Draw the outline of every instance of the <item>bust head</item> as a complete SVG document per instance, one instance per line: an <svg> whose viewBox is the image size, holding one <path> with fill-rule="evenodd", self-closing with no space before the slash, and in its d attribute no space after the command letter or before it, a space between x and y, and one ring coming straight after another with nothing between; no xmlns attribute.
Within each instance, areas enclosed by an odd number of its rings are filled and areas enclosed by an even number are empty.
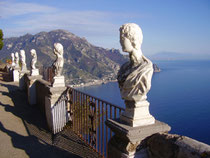
<svg viewBox="0 0 210 158"><path fill-rule="evenodd" d="M31 56L35 57L36 55L36 50L35 49L31 49L30 53L31 51Z"/></svg>
<svg viewBox="0 0 210 158"><path fill-rule="evenodd" d="M17 51L15 54L16 59L17 58L19 58L19 55Z"/></svg>
<svg viewBox="0 0 210 158"><path fill-rule="evenodd" d="M56 52L60 54L61 55L63 55L63 48L62 44L58 43L54 43L54 49L55 47L54 51L56 54Z"/></svg>
<svg viewBox="0 0 210 158"><path fill-rule="evenodd" d="M20 50L20 53L21 57L25 57L25 51L24 50Z"/></svg>
<svg viewBox="0 0 210 158"><path fill-rule="evenodd" d="M143 40L143 36L141 28L136 24L134 23L129 23L122 25L120 28L120 42L122 46L123 50L123 51L128 52L132 49L134 49L138 50L142 47L141 46Z"/></svg>

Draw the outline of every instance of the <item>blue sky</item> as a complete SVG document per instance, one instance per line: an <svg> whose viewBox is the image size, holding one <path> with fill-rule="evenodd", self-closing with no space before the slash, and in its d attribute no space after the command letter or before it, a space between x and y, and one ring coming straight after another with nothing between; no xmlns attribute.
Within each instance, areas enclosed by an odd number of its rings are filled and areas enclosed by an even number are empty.
<svg viewBox="0 0 210 158"><path fill-rule="evenodd" d="M19 36L28 33L34 34L43 31L50 31L56 29L65 29L81 37L85 37L89 42L97 46L101 46L105 48L117 48L121 49L119 42L119 28L123 23L133 22L138 24L142 29L144 37L142 48L144 54L150 55L160 52L171 52L201 54L210 54L210 0L161 0L105 0L62 0L38 0L34 1L26 0L0 0L0 28L3 30L5 37Z"/></svg>

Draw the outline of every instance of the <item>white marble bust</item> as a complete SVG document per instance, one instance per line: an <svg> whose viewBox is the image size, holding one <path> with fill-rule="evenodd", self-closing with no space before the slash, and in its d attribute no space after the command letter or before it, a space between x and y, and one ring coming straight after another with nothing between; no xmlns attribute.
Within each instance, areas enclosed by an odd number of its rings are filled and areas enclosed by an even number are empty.
<svg viewBox="0 0 210 158"><path fill-rule="evenodd" d="M143 55L141 50L141 46L143 39L141 28L136 24L132 23L128 23L120 26L120 41L123 51L129 53L130 61L122 65L118 73L118 77L117 77L120 90L122 99L124 99L126 106L125 110L120 117L121 121L133 127L150 125L155 123L155 118L150 114L149 109L149 102L145 99L147 99L147 94L151 87L151 81L153 73L153 66L152 62Z"/></svg>
<svg viewBox="0 0 210 158"><path fill-rule="evenodd" d="M17 51L15 54L15 68L19 68L19 55Z"/></svg>
<svg viewBox="0 0 210 158"><path fill-rule="evenodd" d="M132 23L128 23L123 25L120 27L120 41L122 48L123 51L129 53L130 61L122 65L118 73L118 81L121 93L122 98L125 100L133 101L137 101L146 100L146 96L151 87L151 82L153 71L153 66L152 62L143 55L141 49L141 45L143 40L143 36L141 28L136 24Z"/></svg>
<svg viewBox="0 0 210 158"><path fill-rule="evenodd" d="M31 66L31 70L30 75L33 76L38 76L39 74L39 70L36 68L37 58L36 50L35 49L31 49L30 52L32 57L30 65Z"/></svg>
<svg viewBox="0 0 210 158"><path fill-rule="evenodd" d="M63 54L64 50L63 52L63 48L62 44L58 43L55 43L54 46L54 54L56 55L56 59L53 64L52 67L53 65L53 69L56 77L61 76L63 68L64 63Z"/></svg>
<svg viewBox="0 0 210 158"><path fill-rule="evenodd" d="M35 49L31 49L31 52L30 50L32 58L31 63L31 69L34 70L36 69L37 56L36 51Z"/></svg>
<svg viewBox="0 0 210 158"><path fill-rule="evenodd" d="M11 65L12 67L15 66L15 57L14 53L11 53L11 57L12 63Z"/></svg>
<svg viewBox="0 0 210 158"><path fill-rule="evenodd" d="M21 69L22 71L26 71L27 69L26 64L26 60L25 51L24 50L20 50L21 64Z"/></svg>

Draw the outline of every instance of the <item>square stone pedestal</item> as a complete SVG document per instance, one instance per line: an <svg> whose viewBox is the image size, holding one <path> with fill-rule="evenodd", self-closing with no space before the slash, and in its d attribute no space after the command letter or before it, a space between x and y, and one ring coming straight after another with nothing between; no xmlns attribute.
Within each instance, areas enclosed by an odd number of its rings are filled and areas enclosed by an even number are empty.
<svg viewBox="0 0 210 158"><path fill-rule="evenodd" d="M19 73L20 69L19 68L15 68L12 70L13 82L19 82Z"/></svg>
<svg viewBox="0 0 210 158"><path fill-rule="evenodd" d="M66 87L47 87L49 88L49 92L48 96L45 96L45 111L48 127L53 133L54 134L61 131L68 121L67 102L67 96Z"/></svg>
<svg viewBox="0 0 210 158"><path fill-rule="evenodd" d="M144 101L125 101L126 106L125 110L120 117L121 122L130 126L135 127L141 126L150 125L155 123L155 118L151 115L149 111L149 107L150 103L146 100L142 100Z"/></svg>
<svg viewBox="0 0 210 158"><path fill-rule="evenodd" d="M146 156L146 151L142 150L137 153L136 154L136 149L141 143L144 139L156 133L162 133L170 131L170 126L165 123L155 120L155 123L150 125L145 126L133 127L123 124L119 119L113 120L110 119L106 121L106 124L115 134L110 140L108 144L108 158L122 158L120 157L128 158L139 157L143 158L148 156Z"/></svg>
<svg viewBox="0 0 210 158"><path fill-rule="evenodd" d="M26 90L27 87L26 82L24 78L25 73L26 74L29 74L31 72L27 70L24 71L20 71L19 74L19 86L20 90Z"/></svg>
<svg viewBox="0 0 210 158"><path fill-rule="evenodd" d="M64 76L54 76L53 79L52 87L65 87L65 80Z"/></svg>
<svg viewBox="0 0 210 158"><path fill-rule="evenodd" d="M41 75L33 76L29 76L28 74L27 79L27 89L28 97L28 101L30 105L35 105L37 103L36 98L36 86L35 84L36 80L41 79L42 79L42 76Z"/></svg>
<svg viewBox="0 0 210 158"><path fill-rule="evenodd" d="M32 69L31 72L30 76L31 74L31 76L35 76L39 75L39 70L37 69Z"/></svg>

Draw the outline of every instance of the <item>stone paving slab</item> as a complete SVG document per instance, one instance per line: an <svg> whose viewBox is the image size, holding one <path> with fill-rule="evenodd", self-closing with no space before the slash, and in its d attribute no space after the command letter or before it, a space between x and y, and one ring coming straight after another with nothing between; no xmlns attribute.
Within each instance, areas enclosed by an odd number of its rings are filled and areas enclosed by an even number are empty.
<svg viewBox="0 0 210 158"><path fill-rule="evenodd" d="M88 157L90 158L101 157L95 152L87 145L72 131L70 126L66 126L65 130L53 136L47 129L45 117L41 113L37 107L33 106L33 107L28 104L27 99L25 92L19 90L18 83L8 82L8 75L4 72L0 71L0 157L3 158L47 158L63 158L67 157L71 158ZM6 78L7 82L2 80Z"/></svg>

